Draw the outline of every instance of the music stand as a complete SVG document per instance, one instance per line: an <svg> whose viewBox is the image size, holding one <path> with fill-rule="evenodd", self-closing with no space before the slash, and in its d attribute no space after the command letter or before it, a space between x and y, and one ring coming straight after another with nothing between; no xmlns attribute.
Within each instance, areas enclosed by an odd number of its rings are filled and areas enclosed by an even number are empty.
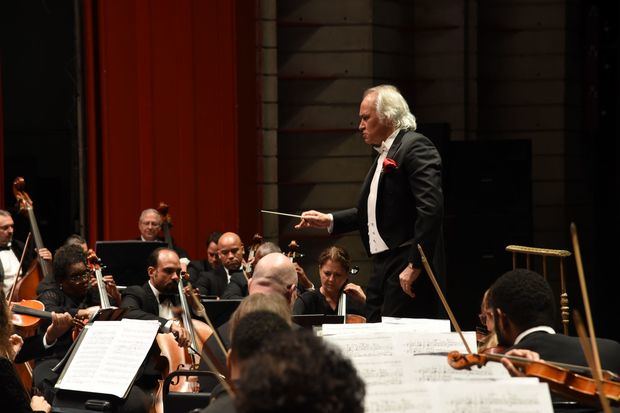
<svg viewBox="0 0 620 413"><path fill-rule="evenodd" d="M313 314L305 314L303 315L292 315L292 321L296 324L305 328L311 328L316 326L320 326L324 324L344 324L344 316L340 315Z"/></svg>
<svg viewBox="0 0 620 413"><path fill-rule="evenodd" d="M207 299L202 299L201 301L205 308L205 310L215 328L217 328L228 321L233 313L239 305L242 300L240 299L225 299L221 300Z"/></svg>
<svg viewBox="0 0 620 413"><path fill-rule="evenodd" d="M147 260L150 255L155 249L168 246L165 242L155 241L126 240L122 241L96 241L95 248L96 255L100 258L104 268L103 274L110 274L114 276L116 284L126 286L137 285L141 285L148 280L147 269Z"/></svg>

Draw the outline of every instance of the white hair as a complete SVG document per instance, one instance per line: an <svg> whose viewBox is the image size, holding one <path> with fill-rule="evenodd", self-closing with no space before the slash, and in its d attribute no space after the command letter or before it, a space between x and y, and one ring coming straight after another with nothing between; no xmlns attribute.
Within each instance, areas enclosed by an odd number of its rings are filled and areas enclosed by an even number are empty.
<svg viewBox="0 0 620 413"><path fill-rule="evenodd" d="M161 216L157 210L153 208L150 208L143 210L139 218L139 222L142 222L146 215L149 214L155 214L161 217Z"/></svg>
<svg viewBox="0 0 620 413"><path fill-rule="evenodd" d="M395 129L407 129L413 131L417 128L416 120L414 116L410 111L408 104L396 87L391 85L383 84L367 89L362 96L365 97L371 94L376 94L375 103L375 107L378 114L381 119L388 119L392 124Z"/></svg>

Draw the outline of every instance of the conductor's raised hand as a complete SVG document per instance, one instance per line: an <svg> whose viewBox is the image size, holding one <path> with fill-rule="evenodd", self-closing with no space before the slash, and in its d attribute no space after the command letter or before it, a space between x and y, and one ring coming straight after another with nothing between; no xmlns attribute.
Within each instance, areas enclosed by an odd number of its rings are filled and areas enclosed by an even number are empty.
<svg viewBox="0 0 620 413"><path fill-rule="evenodd" d="M301 215L301 220L295 227L296 229L307 228L328 228L331 224L332 220L330 215L319 212L314 210L304 211Z"/></svg>

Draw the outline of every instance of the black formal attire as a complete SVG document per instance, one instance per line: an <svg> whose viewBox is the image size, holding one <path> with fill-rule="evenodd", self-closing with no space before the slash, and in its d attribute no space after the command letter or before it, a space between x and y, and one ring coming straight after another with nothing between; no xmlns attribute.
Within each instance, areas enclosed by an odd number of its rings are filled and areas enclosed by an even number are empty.
<svg viewBox="0 0 620 413"><path fill-rule="evenodd" d="M387 159L395 160L396 166L384 167L379 178L376 196L376 223L378 232L389 249L373 255L373 272L367 288L367 320L380 322L380 316L417 317L435 317L438 313L438 301L433 287L424 271L417 245L421 244L436 276L442 277L445 272L442 229L443 209L443 197L441 179L441 158L433 143L426 137L416 132L401 130L396 136L387 153ZM368 230L368 200L371 183L380 157L376 158L363 184L357 207L333 213L333 233L337 234L355 230L359 230L364 246L370 256L371 252ZM400 286L399 275L409 263L423 271L412 286L417 298L412 298L405 294Z"/></svg>
<svg viewBox="0 0 620 413"><path fill-rule="evenodd" d="M234 400L229 395L222 385L219 384L213 388L210 400L209 405L200 412L202 413L235 413L236 411Z"/></svg>
<svg viewBox="0 0 620 413"><path fill-rule="evenodd" d="M39 332L39 333L29 337L23 339L24 342L19 352L14 359L15 363L22 363L31 360L37 359L43 357L51 352L51 346L46 349L44 344L43 339L45 333Z"/></svg>
<svg viewBox="0 0 620 413"><path fill-rule="evenodd" d="M121 307L128 309L124 317L129 319L156 320L160 321L160 331L170 320L159 316L159 302L151 288L148 281L141 286L129 286L123 293ZM179 296L174 294L168 297L173 305L179 306Z"/></svg>
<svg viewBox="0 0 620 413"><path fill-rule="evenodd" d="M335 310L330 306L325 297L319 290L308 290L299 296L294 304L293 313L295 315L315 314L330 315L337 315L337 307ZM353 299L347 298L347 314L354 314L362 316L366 315L365 305Z"/></svg>
<svg viewBox="0 0 620 413"><path fill-rule="evenodd" d="M7 412L16 413L32 412L30 405L30 398L23 386L11 361L4 357L0 357L0 399L2 402L2 410Z"/></svg>
<svg viewBox="0 0 620 413"><path fill-rule="evenodd" d="M197 280L198 280L201 273L210 271L213 269L209 263L210 262L206 259L202 260L191 260L187 266L187 270L189 274L192 285L196 285Z"/></svg>
<svg viewBox="0 0 620 413"><path fill-rule="evenodd" d="M198 288L201 295L223 297L224 292L229 283L229 279L226 268L221 264L215 269L205 273L201 273L194 287ZM235 270L231 271L228 271L231 277L241 270Z"/></svg>
<svg viewBox="0 0 620 413"><path fill-rule="evenodd" d="M223 299L241 299L248 296L248 281L246 277L242 271L232 272L231 275L230 281L226 287L221 297Z"/></svg>
<svg viewBox="0 0 620 413"><path fill-rule="evenodd" d="M541 359L546 361L564 363L583 366L588 366L578 337L566 336L562 334L553 334L543 331L535 331L525 336L518 344L514 345L511 349L527 349L539 353ZM620 343L612 340L604 339L597 339L597 343L602 369L609 370L616 373L620 372ZM558 404L553 407L556 412L592 412L600 410L587 407L579 409L572 407L571 409ZM552 394L552 398L555 403L564 400L559 396Z"/></svg>

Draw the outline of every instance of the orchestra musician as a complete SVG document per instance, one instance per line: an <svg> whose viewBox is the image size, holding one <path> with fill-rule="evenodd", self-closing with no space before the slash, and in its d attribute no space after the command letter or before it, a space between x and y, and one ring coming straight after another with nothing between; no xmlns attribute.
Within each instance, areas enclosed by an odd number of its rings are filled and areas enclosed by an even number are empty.
<svg viewBox="0 0 620 413"><path fill-rule="evenodd" d="M319 257L319 271L321 283L319 290L309 290L299 295L295 303L293 311L294 314L322 314L333 315L337 314L340 295L345 294L352 299L348 301L347 310L348 314L364 315L366 296L362 288L358 285L348 282L350 270L350 260L348 252L342 248L337 246L333 246L324 250Z"/></svg>
<svg viewBox="0 0 620 413"><path fill-rule="evenodd" d="M0 282L5 298L16 279L18 269L24 246L23 242L13 239L14 227L14 221L11 215L8 211L0 209ZM29 248L24 258L21 269L21 275L26 273L36 255L32 248ZM52 254L47 248L42 248L37 252L45 261L52 261Z"/></svg>
<svg viewBox="0 0 620 413"><path fill-rule="evenodd" d="M243 298L249 295L248 288L248 280L246 276L251 277L252 273L246 273L245 275L241 272L236 272L231 275L230 280L223 293L221 299L238 299ZM251 264L253 270L262 257L268 254L276 252L281 253L281 249L275 244L271 242L263 242L256 250L254 256L249 264Z"/></svg>
<svg viewBox="0 0 620 413"><path fill-rule="evenodd" d="M242 267L244 259L244 246L239 236L232 232L226 232L218 239L218 255L221 265L214 269L201 275L194 285L202 295L222 297L233 276L245 278Z"/></svg>
<svg viewBox="0 0 620 413"><path fill-rule="evenodd" d="M204 273L211 271L220 266L217 243L222 234L216 231L211 233L206 241L207 253L207 260L191 260L188 266L188 272L190 276L190 284L195 285L200 276Z"/></svg>
<svg viewBox="0 0 620 413"><path fill-rule="evenodd" d="M143 241L164 241L164 239L159 236L162 225L162 216L156 209L148 208L141 212L138 223L138 227L140 234L139 239ZM188 265L190 261L187 252L173 242L173 249L176 251L184 265Z"/></svg>
<svg viewBox="0 0 620 413"><path fill-rule="evenodd" d="M87 319L96 313L100 305L98 294L88 294L89 286L96 282L91 272L87 267L86 255L81 246L75 245L61 246L54 255L53 266L54 282L46 287L39 295L38 300L44 304L46 311L61 313L67 312L73 317L80 319ZM37 359L33 376L35 386L43 391L46 397L51 400L53 393L53 387L57 380L59 373L51 371L64 356L73 342L71 331L68 331L58 338L56 345L50 349L41 357ZM110 302L118 306L121 298L112 276L105 276L106 290L111 298ZM46 323L41 323L41 329L47 328Z"/></svg>
<svg viewBox="0 0 620 413"><path fill-rule="evenodd" d="M534 359L584 366L588 366L579 338L555 333L554 324L555 305L552 291L547 281L536 272L524 269L515 269L504 274L493 283L489 290L488 299L488 308L493 315L495 331L499 345L512 350L511 355L522 355ZM620 343L606 339L597 339L602 369L620 372ZM505 359L501 361L511 370L516 370L509 360ZM528 350L535 353L521 352L515 350Z"/></svg>
<svg viewBox="0 0 620 413"><path fill-rule="evenodd" d="M428 277L421 276L422 264L417 245L422 245L436 273L445 275L442 231L443 209L443 197L441 179L441 158L433 143L423 135L415 132L416 122L404 98L394 86L381 85L365 90L359 112L360 119L359 128L365 143L376 149L379 153L364 182L357 207L328 214L312 210L303 212L301 220L296 228L314 227L328 229L329 233L336 234L358 230L368 254L373 257L373 272L367 288L367 320L373 322L380 321L380 315L402 317L435 317L438 311L438 302Z"/></svg>

